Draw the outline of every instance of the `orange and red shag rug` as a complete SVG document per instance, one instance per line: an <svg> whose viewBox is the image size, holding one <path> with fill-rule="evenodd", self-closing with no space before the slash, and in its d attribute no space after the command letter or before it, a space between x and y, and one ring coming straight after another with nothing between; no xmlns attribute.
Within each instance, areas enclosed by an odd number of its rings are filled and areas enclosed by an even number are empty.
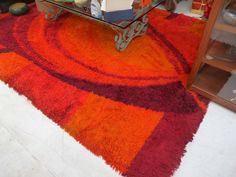
<svg viewBox="0 0 236 177"><path fill-rule="evenodd" d="M0 15L0 78L19 93L26 96L35 106L88 149L98 156L102 156L109 165L125 176L132 177L169 177L179 165L186 145L192 138L203 118L207 105L207 100L191 92L186 90L186 81L194 61L205 24L205 22L182 15L171 14L165 11L155 10L149 14L149 29L146 35L135 39L124 52L116 52L114 42L114 32L107 26L70 14L66 14L54 22L45 20L43 15L38 12L34 5L27 15L16 17L8 15Z"/></svg>

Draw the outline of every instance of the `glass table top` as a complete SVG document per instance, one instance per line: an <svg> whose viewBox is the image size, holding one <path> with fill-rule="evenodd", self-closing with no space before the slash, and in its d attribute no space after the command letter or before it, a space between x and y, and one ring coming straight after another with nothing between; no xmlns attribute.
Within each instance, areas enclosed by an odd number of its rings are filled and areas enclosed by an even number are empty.
<svg viewBox="0 0 236 177"><path fill-rule="evenodd" d="M105 23L111 25L121 28L125 29L126 28L134 22L140 18L148 13L163 2L163 0L153 0L150 4L145 6L146 7L140 7L138 2L135 0L132 6L133 6L133 16L132 20L126 20L114 22L109 22L104 19L104 14L99 18L96 17L91 14L90 7L85 7L81 8L75 5L75 3L69 3L59 2L52 0L43 0L40 2L45 2L60 8L66 11L86 17L92 19Z"/></svg>

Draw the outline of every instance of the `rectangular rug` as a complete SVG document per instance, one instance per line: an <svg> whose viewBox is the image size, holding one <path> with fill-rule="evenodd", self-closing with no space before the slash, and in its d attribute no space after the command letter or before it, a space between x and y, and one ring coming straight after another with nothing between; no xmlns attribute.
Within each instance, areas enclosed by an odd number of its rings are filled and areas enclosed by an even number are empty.
<svg viewBox="0 0 236 177"><path fill-rule="evenodd" d="M0 79L21 94L26 96L32 103L36 107L94 154L101 157L113 168L125 176L132 177L167 177L171 176L180 163L186 144L192 140L193 135L197 130L205 114L208 101L196 94L186 89L186 81L194 61L204 28L205 22L200 20L159 10L155 10L149 14L149 30L144 36L135 39L124 52L116 52L114 42L114 32L107 26L70 14L65 14L56 21L46 21L43 14L39 13L33 4L29 13L23 16L0 15Z"/></svg>

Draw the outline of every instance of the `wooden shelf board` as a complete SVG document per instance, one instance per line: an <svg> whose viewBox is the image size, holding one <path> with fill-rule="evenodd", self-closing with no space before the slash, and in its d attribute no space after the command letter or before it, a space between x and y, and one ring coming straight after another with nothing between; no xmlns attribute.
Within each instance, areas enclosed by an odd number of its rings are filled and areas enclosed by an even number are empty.
<svg viewBox="0 0 236 177"><path fill-rule="evenodd" d="M190 88L191 90L195 91L204 96L212 100L213 101L223 105L235 111L236 111L236 104L234 104L231 102L225 99L218 96L218 94L223 87L226 82L231 75L231 74L222 70L206 65L205 65L197 75L193 83Z"/></svg>
<svg viewBox="0 0 236 177"><path fill-rule="evenodd" d="M210 59L210 60L205 58L203 61L203 62L212 66L223 70L228 72L232 72L236 73L236 63L233 63L217 59Z"/></svg>
<svg viewBox="0 0 236 177"><path fill-rule="evenodd" d="M205 65L197 75L197 76L194 81L193 85L203 90L204 90L210 94L217 95L231 74L226 72L207 65Z"/></svg>
<svg viewBox="0 0 236 177"><path fill-rule="evenodd" d="M235 34L236 34L236 26L234 26L222 23L217 22L215 25L215 27L216 29L228 32Z"/></svg>
<svg viewBox="0 0 236 177"><path fill-rule="evenodd" d="M229 54L225 53L229 47L219 45L220 49L214 48L213 53L208 52L212 52L212 45L215 41L212 42L211 40L213 29L224 31L232 34L236 34L236 27L225 24L222 19L217 17L222 17L222 8L225 4L225 0L214 0L212 8L213 9L210 14L200 45L198 53L196 62L194 63L193 68L189 77L188 82L188 87L193 90L202 95L224 106L231 109L236 112L236 105L232 101L228 100L228 94L232 93L227 91L227 88L231 89L231 87L234 75L230 73L236 69L235 64L224 61L219 61L216 59L229 59L234 60L234 56ZM206 60L207 59L213 59L211 60ZM209 55L209 54L213 54L214 55Z"/></svg>
<svg viewBox="0 0 236 177"><path fill-rule="evenodd" d="M212 101L230 109L231 110L236 112L236 105L218 96L205 91L205 90L200 89L202 88L197 87L194 85L193 84L190 88L190 90L194 91L200 94L201 95L203 95Z"/></svg>
<svg viewBox="0 0 236 177"><path fill-rule="evenodd" d="M209 48L205 57L206 58L203 58L202 62L206 63L212 66L216 67L225 71L230 72L236 71L236 55L235 58L235 62L231 62L216 58L218 57L216 56L220 57L225 56L224 58L226 58L230 56L226 56L226 52L229 47L229 45L222 43L218 41L213 41L209 47ZM234 57L230 57L233 58L234 60ZM212 59L209 59L210 58Z"/></svg>

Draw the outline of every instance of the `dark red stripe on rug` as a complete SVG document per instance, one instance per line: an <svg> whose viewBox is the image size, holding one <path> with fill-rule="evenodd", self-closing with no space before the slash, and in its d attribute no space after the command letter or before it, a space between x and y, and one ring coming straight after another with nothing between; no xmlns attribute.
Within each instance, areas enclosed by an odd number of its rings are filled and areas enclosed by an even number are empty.
<svg viewBox="0 0 236 177"><path fill-rule="evenodd" d="M133 161L126 175L129 177L170 177L173 173L175 169L177 169L180 163L186 144L192 140L194 134L197 130L202 120L204 115L203 111L200 110L192 114L170 113L166 113L164 117L156 128L152 134L148 139L143 147L139 152L136 157Z"/></svg>
<svg viewBox="0 0 236 177"><path fill-rule="evenodd" d="M169 20L170 20L174 19L180 15L176 13L171 13L170 15L165 18Z"/></svg>
<svg viewBox="0 0 236 177"><path fill-rule="evenodd" d="M70 77L56 73L48 72L50 74L67 83L83 90L89 91L113 100L123 102L123 103L141 107L148 109L154 110L158 112L168 112L183 113L187 113L198 112L200 108L198 106L191 95L185 89L180 82L173 83L164 85L155 85L139 87L123 86L108 84L100 84L87 81Z"/></svg>
<svg viewBox="0 0 236 177"><path fill-rule="evenodd" d="M7 48L1 48L0 51L0 53L6 53L11 52L11 50Z"/></svg>
<svg viewBox="0 0 236 177"><path fill-rule="evenodd" d="M151 25L149 25L149 29L151 30L154 37L158 39L157 40L161 39L162 42L172 51L176 58L179 62L181 64L182 68L185 73L189 73L191 70L191 68L187 62L187 61L183 55L171 42L154 27Z"/></svg>

